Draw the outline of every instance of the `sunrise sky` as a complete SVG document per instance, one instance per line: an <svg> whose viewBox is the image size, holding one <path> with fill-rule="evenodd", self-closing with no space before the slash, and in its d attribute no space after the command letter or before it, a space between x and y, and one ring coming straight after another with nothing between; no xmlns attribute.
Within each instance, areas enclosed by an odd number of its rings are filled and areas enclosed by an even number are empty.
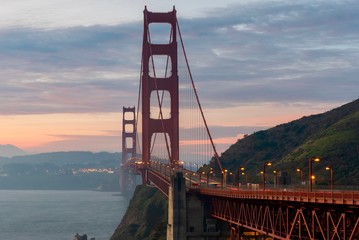
<svg viewBox="0 0 359 240"><path fill-rule="evenodd" d="M3 0L0 12L0 144L13 144L31 153L58 151L80 150L121 152L122 106L136 106L140 71L144 4L151 11L171 11L175 4L180 26L190 64L207 119L220 150L224 150L244 134L267 128L308 115L324 112L359 98L359 2L355 0L350 1L318 0L285 1L279 0L223 0L219 1L197 0L165 1L75 0Z"/></svg>

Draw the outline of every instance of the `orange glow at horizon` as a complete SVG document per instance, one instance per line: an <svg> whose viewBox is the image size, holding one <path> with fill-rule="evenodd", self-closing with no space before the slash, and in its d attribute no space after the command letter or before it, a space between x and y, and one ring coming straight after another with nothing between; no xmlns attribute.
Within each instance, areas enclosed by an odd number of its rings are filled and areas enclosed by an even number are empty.
<svg viewBox="0 0 359 240"><path fill-rule="evenodd" d="M217 138L213 139L214 143L217 144L231 144L235 143L238 139L239 138L235 137L230 136L232 137L227 137ZM198 140L181 140L180 142L180 146L200 145L203 145L210 144L210 141L208 140L204 141Z"/></svg>
<svg viewBox="0 0 359 240"><path fill-rule="evenodd" d="M39 147L48 143L66 139L66 135L105 135L104 131L120 131L120 122L122 118L122 113L90 114L72 114L47 114L2 116L0 119L0 144L12 144L25 150L31 148Z"/></svg>
<svg viewBox="0 0 359 240"><path fill-rule="evenodd" d="M272 127L298 119L304 116L321 113L337 107L339 104L334 103L330 104L319 104L315 105L308 103L301 103L294 106L292 105L281 105L274 103L260 103L256 104L250 104L228 108L212 109L207 109L204 113L209 125L228 126L258 126L266 128Z"/></svg>
<svg viewBox="0 0 359 240"><path fill-rule="evenodd" d="M23 149L26 151L31 150L38 152L51 151L65 151L77 149L92 151L110 150L117 151L121 151L120 146L122 126L122 112L116 113L77 113L55 114L13 115L4 115L0 116L0 144L11 144ZM307 115L320 113L332 109L335 105L322 105L316 108L311 108L304 104L297 106L279 106L275 104L264 103L264 104L237 106L231 108L213 109L207 109L204 113L211 132L211 126L220 127L260 127L264 129L268 128L297 119L303 116ZM218 152L224 151L231 145L235 143L246 134L252 134L252 132L234 132L220 137L212 136ZM209 144L209 140L204 141L188 140L184 140L180 142L180 146L192 146L196 144Z"/></svg>

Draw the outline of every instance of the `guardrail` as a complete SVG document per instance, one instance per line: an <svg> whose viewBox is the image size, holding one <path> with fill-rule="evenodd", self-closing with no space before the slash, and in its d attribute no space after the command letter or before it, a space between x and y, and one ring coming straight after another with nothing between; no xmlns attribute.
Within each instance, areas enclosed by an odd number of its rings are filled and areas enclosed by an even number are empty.
<svg viewBox="0 0 359 240"><path fill-rule="evenodd" d="M237 190L219 189L201 188L196 189L202 194L208 195L225 197L229 198L246 199L270 200L281 201L303 202L312 203L332 204L353 205L359 205L359 191L315 191L311 192L307 191L302 191L294 190L296 191L280 190Z"/></svg>

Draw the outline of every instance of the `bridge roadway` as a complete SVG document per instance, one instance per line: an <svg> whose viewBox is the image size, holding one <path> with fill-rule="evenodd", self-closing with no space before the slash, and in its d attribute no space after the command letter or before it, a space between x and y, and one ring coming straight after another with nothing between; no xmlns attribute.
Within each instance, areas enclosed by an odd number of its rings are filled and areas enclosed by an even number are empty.
<svg viewBox="0 0 359 240"><path fill-rule="evenodd" d="M284 201L312 203L337 204L355 206L359 206L359 191L349 190L315 190L310 192L301 188L293 189L289 188L277 189L267 189L264 191L261 189L250 190L245 186L240 187L229 184L222 186L220 179L212 178L208 178L204 175L179 167L171 169L170 165L157 162L150 162L149 167L147 167L149 180L155 185L167 196L172 174L176 171L183 171L186 182L187 191L197 192L204 195L238 199L252 199L261 200ZM132 165L139 171L143 170L144 166L142 162L133 162Z"/></svg>
<svg viewBox="0 0 359 240"><path fill-rule="evenodd" d="M249 231L254 231L274 239L342 239L354 240L359 238L359 191L319 190L310 191L302 189L259 189L252 190L244 187L239 188L235 186L222 184L218 179L208 178L204 175L180 167L172 168L167 164L152 161L148 165L136 160L128 163L130 167L142 174L146 172L147 180L153 184L168 197L171 178L178 171L183 172L186 184L186 191L199 196L211 205L211 216L228 223L231 239L240 239Z"/></svg>

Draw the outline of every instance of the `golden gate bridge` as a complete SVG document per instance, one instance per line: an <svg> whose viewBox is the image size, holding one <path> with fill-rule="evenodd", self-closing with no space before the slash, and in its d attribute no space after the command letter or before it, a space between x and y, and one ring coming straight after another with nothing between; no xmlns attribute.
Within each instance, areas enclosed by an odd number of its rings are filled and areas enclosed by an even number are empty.
<svg viewBox="0 0 359 240"><path fill-rule="evenodd" d="M121 182L123 192L137 184L135 174L141 174L143 184L153 184L169 199L169 205L167 239L258 239L258 235L265 239L347 239L351 240L359 239L359 191L353 191L298 189L265 189L265 174L261 188L251 189L246 186L242 187L235 180L227 182L227 170L223 169L216 149L210 133L193 79L176 15L175 7L171 12L161 13L151 12L144 8L144 26L139 90L137 107L123 107L123 120ZM308 183L312 184L311 163L317 158L311 158L309 162L309 179ZM217 170L211 167L217 165Z"/></svg>

